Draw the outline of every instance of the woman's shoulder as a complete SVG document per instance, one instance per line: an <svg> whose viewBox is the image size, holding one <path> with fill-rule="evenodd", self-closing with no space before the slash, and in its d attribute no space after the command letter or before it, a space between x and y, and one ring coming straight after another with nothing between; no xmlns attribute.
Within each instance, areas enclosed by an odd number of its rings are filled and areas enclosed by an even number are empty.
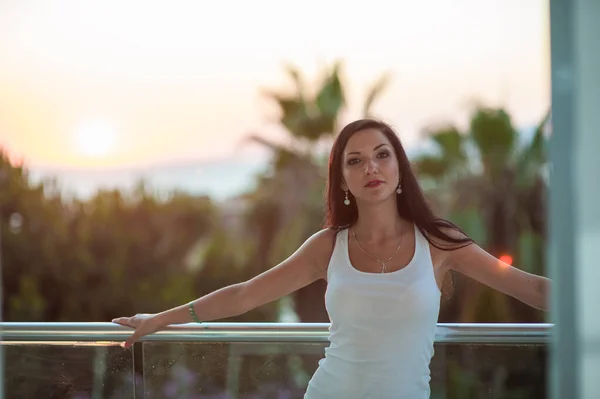
<svg viewBox="0 0 600 399"><path fill-rule="evenodd" d="M455 245L462 242L466 240L470 240L468 236L455 224L447 220L439 218L434 221L434 225L441 234L442 235L429 234L429 237L437 244L444 246L450 246Z"/></svg>
<svg viewBox="0 0 600 399"><path fill-rule="evenodd" d="M323 253L332 252L337 236L341 229L333 228L325 228L313 234L307 241L308 242L313 252L318 253Z"/></svg>
<svg viewBox="0 0 600 399"><path fill-rule="evenodd" d="M324 228L311 236L306 242L307 248L320 271L325 273L334 249L338 233L345 229L335 228Z"/></svg>
<svg viewBox="0 0 600 399"><path fill-rule="evenodd" d="M438 230L437 234L428 233L427 238L430 244L430 249L433 263L436 265L445 265L448 259L452 253L469 245L473 242L458 226L451 222L443 219L437 219L434 224Z"/></svg>

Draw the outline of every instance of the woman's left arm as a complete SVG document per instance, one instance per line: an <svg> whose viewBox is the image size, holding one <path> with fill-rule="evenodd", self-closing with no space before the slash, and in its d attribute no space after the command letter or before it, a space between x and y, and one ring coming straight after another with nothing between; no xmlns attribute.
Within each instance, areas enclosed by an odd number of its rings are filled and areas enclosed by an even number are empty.
<svg viewBox="0 0 600 399"><path fill-rule="evenodd" d="M448 252L446 259L446 267L472 278L488 286L515 298L535 308L542 310L548 310L551 279L528 273L499 260L474 243L460 249Z"/></svg>

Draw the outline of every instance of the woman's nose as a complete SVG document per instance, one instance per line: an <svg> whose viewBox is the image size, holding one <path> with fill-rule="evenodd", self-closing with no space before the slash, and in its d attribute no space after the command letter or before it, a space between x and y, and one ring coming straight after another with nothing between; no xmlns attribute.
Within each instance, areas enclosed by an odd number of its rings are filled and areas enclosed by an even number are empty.
<svg viewBox="0 0 600 399"><path fill-rule="evenodd" d="M365 174L369 174L373 173L377 171L377 166L375 162L376 161L371 160L367 162L366 161L365 170Z"/></svg>

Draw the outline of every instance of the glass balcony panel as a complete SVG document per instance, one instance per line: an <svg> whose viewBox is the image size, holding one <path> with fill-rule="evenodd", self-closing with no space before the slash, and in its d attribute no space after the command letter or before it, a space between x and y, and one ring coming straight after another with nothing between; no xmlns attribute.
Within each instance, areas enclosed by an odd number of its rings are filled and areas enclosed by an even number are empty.
<svg viewBox="0 0 600 399"><path fill-rule="evenodd" d="M301 398L308 382L317 367L327 345L328 325L235 323L174 326L145 338L130 350L125 350L118 345L129 336L132 330L109 323L1 323L4 358L4 387L7 398L72 398L76 399L117 398L133 399L168 398L188 399L205 398L286 399ZM552 325L546 324L439 324L436 334L435 355L431 364L432 376L432 398L506 398L511 399L546 397L547 361L547 348Z"/></svg>
<svg viewBox="0 0 600 399"><path fill-rule="evenodd" d="M190 399L194 398L233 399L266 399L301 398L312 373L316 370L318 361L322 356L327 343L269 342L196 343L145 342L143 346L143 374L145 398L175 398Z"/></svg>
<svg viewBox="0 0 600 399"><path fill-rule="evenodd" d="M309 380L323 354L326 343L263 342L207 343L184 343L148 342L143 344L143 360L144 398L200 398L263 399L301 398ZM522 399L535 397L546 398L546 347L542 344L462 344L436 344L434 357L431 364L432 378L432 399L491 398Z"/></svg>
<svg viewBox="0 0 600 399"><path fill-rule="evenodd" d="M435 354L431 364L431 399L489 398L516 399L546 398L546 376L547 346L543 344L447 344L435 344Z"/></svg>
<svg viewBox="0 0 600 399"><path fill-rule="evenodd" d="M132 353L113 343L59 342L16 342L4 341L1 346L4 356L4 390L6 398L33 399L43 398L100 399L134 398L133 363Z"/></svg>

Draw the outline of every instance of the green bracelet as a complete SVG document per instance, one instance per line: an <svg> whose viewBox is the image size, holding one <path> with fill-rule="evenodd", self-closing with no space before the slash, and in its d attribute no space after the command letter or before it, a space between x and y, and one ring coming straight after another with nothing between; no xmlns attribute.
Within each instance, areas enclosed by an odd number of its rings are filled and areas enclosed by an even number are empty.
<svg viewBox="0 0 600 399"><path fill-rule="evenodd" d="M198 316L197 315L194 309L193 302L190 302L188 305L188 312L194 322L198 323L202 323Z"/></svg>

